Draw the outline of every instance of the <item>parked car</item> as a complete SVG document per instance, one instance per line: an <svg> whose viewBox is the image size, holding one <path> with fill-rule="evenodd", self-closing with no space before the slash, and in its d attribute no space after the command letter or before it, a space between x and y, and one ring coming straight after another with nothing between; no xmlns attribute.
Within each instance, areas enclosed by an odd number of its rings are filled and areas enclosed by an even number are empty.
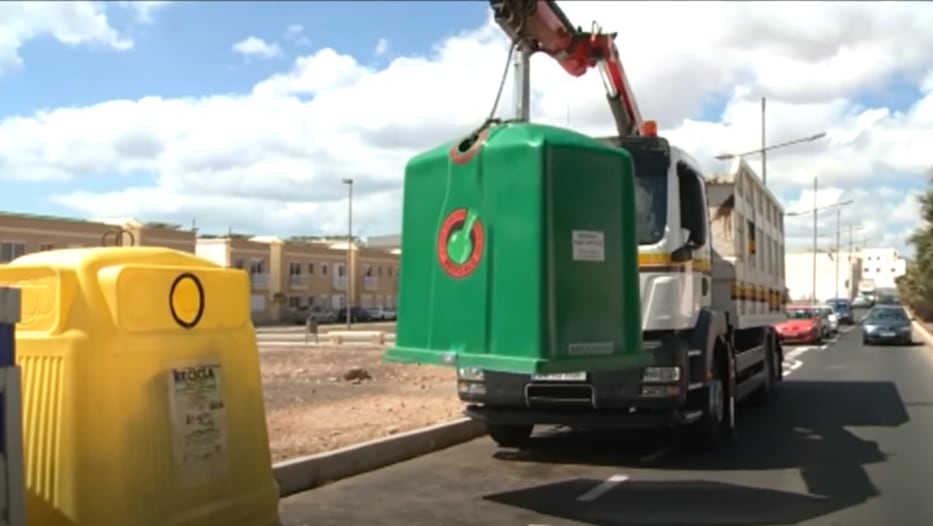
<svg viewBox="0 0 933 526"><path fill-rule="evenodd" d="M852 310L852 306L849 300L844 298L833 298L828 301L827 304L833 307L838 316L840 323L848 325L854 324L854 319Z"/></svg>
<svg viewBox="0 0 933 526"><path fill-rule="evenodd" d="M839 316L831 305L822 305L817 307L820 311L826 318L828 323L831 335L838 334L839 330Z"/></svg>
<svg viewBox="0 0 933 526"><path fill-rule="evenodd" d="M305 324L309 316L320 324L323 323L333 323L336 319L336 313L333 309L317 306L309 308L307 305L295 308L289 308L285 318L296 324Z"/></svg>
<svg viewBox="0 0 933 526"><path fill-rule="evenodd" d="M909 344L913 343L911 318L904 308L898 305L877 305L868 312L862 323L862 340L865 345L877 343L892 343Z"/></svg>
<svg viewBox="0 0 933 526"><path fill-rule="evenodd" d="M789 343L806 343L819 344L829 337L829 327L827 318L819 309L809 305L797 306L787 306L786 312L787 320L774 326L782 342Z"/></svg>
<svg viewBox="0 0 933 526"><path fill-rule="evenodd" d="M865 308L871 308L874 304L874 298L872 295L859 293L852 302L852 307Z"/></svg>
<svg viewBox="0 0 933 526"><path fill-rule="evenodd" d="M370 322L372 319L368 310L358 306L350 307L350 322ZM338 322L347 322L347 310L345 306L337 311L336 316Z"/></svg>
<svg viewBox="0 0 933 526"><path fill-rule="evenodd" d="M396 310L386 307L379 306L368 309L371 319L375 321L392 321L396 319Z"/></svg>

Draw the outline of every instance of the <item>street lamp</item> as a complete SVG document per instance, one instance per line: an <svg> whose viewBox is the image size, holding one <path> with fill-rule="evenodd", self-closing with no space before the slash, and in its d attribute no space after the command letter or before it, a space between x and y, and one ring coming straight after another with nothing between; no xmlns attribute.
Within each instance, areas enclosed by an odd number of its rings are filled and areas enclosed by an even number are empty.
<svg viewBox="0 0 933 526"><path fill-rule="evenodd" d="M766 147L763 143L762 148L736 154L732 153L721 154L714 157L718 160L727 160L739 157L743 157L756 154L762 154L762 183L766 186L767 179L766 164L766 152L777 149L803 143L812 142L823 138L827 135L824 131L807 137L800 138ZM764 137L764 124L762 124L762 137ZM764 109L764 99L762 99L762 106Z"/></svg>
<svg viewBox="0 0 933 526"><path fill-rule="evenodd" d="M837 241L836 276L836 295L838 298L838 279L839 269L838 256L840 220L841 214L841 207L851 204L855 201L851 199L820 207L817 206L818 183L818 178L814 176L813 187L814 196L813 199L813 207L811 210L795 212L789 212L785 214L788 217L801 216L813 213L813 234L812 269L811 298L814 304L817 302L816 295L817 255L818 250L817 246L818 240L818 211L835 207L837 211Z"/></svg>
<svg viewBox="0 0 933 526"><path fill-rule="evenodd" d="M351 304L353 279L352 278L352 237L353 197L353 178L343 178L342 183L347 185L348 189L348 228L346 262L346 270L345 275L346 279L345 290L346 318L347 330L351 330L352 320L352 314Z"/></svg>

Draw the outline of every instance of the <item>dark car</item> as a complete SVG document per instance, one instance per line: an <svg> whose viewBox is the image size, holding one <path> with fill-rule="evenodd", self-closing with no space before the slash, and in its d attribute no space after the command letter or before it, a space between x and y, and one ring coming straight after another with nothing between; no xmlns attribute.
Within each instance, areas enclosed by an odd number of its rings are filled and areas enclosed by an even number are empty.
<svg viewBox="0 0 933 526"><path fill-rule="evenodd" d="M875 305L862 320L862 334L863 344L887 343L909 344L913 343L911 318L903 307L896 305Z"/></svg>
<svg viewBox="0 0 933 526"><path fill-rule="evenodd" d="M351 322L368 322L373 321L369 311L361 307L357 307L355 306L350 309ZM345 307L338 310L336 317L339 322L347 322L347 310Z"/></svg>
<svg viewBox="0 0 933 526"><path fill-rule="evenodd" d="M850 325L854 323L854 319L852 311L852 307L848 299L840 298L835 298L828 301L826 303L833 307L839 318L839 322L845 324Z"/></svg>

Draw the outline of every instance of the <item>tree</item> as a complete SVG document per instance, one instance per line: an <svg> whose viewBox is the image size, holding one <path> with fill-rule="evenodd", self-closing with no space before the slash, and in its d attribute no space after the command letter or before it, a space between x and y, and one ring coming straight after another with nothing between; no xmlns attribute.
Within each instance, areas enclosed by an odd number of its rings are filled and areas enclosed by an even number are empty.
<svg viewBox="0 0 933 526"><path fill-rule="evenodd" d="M922 194L918 198L922 223L912 234L908 241L915 249L915 258L908 264L905 275L897 280L898 293L903 303L909 306L917 316L927 321L933 321L933 168L928 173L930 187Z"/></svg>

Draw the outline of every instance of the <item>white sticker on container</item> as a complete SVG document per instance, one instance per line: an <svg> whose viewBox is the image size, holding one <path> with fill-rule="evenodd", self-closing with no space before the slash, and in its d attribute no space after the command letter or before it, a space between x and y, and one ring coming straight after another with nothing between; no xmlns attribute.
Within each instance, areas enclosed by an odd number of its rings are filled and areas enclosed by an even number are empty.
<svg viewBox="0 0 933 526"><path fill-rule="evenodd" d="M605 262L604 235L603 231L594 231L574 230L572 233L572 256L574 261Z"/></svg>
<svg viewBox="0 0 933 526"><path fill-rule="evenodd" d="M174 449L176 462L181 465L187 465L208 461L225 455L227 438L226 421L226 411L220 365L211 364L170 369L169 376L170 401L173 420Z"/></svg>

